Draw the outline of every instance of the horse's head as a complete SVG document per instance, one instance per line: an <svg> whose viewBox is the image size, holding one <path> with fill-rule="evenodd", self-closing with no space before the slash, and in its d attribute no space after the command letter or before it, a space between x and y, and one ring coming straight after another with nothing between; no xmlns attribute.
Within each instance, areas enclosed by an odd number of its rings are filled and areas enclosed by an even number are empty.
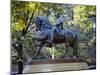
<svg viewBox="0 0 100 75"><path fill-rule="evenodd" d="M40 30L42 25L42 21L39 16L35 18L35 19L36 31L39 31Z"/></svg>
<svg viewBox="0 0 100 75"><path fill-rule="evenodd" d="M48 28L52 28L52 26L48 19L46 17L42 16L37 16L35 19L36 30L38 31L42 29L41 28L45 29Z"/></svg>

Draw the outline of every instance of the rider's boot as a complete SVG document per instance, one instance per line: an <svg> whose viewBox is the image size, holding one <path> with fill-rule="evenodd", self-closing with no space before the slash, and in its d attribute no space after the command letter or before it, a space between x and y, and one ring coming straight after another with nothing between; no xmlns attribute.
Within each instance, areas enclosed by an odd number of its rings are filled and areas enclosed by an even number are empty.
<svg viewBox="0 0 100 75"><path fill-rule="evenodd" d="M51 35L49 41L49 45L52 47L54 36L54 30L52 30Z"/></svg>

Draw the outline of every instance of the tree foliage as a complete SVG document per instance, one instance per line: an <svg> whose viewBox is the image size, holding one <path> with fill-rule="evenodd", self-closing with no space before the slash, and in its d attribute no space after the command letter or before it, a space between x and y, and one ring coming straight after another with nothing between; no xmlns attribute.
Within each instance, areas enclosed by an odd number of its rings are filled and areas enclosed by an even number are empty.
<svg viewBox="0 0 100 75"><path fill-rule="evenodd" d="M23 54L25 59L29 59L31 57L35 54L36 45L35 40L31 40L33 39L31 38L35 36L34 29L34 17L39 16L39 15L46 16L50 22L51 22L53 26L55 26L56 20L62 15L66 15L66 20L63 25L65 29L69 29L77 32L77 33L80 37L79 47L78 49L80 57L84 58L88 58L88 49L97 47L94 45L96 44L95 41L96 41L95 32L93 30L93 22L87 17L94 15L96 16L96 8L95 6L81 5L62 4L48 3L32 2L16 1L12 1L11 9L12 13L11 20L12 23L11 24L12 43L20 42L23 46L23 48L24 54ZM63 44L59 46L55 46L54 50L52 51L51 52L49 48L44 49L48 51L46 52L52 55L53 53L55 58L60 58L63 54L65 49ZM12 56L17 55L16 53L16 49L13 49L13 46L12 49ZM69 53L65 55L67 56L72 56L72 51L69 47ZM23 31L25 34L25 30L27 32L25 36L22 35ZM31 31L29 30L32 29ZM21 40L18 39L20 38Z"/></svg>

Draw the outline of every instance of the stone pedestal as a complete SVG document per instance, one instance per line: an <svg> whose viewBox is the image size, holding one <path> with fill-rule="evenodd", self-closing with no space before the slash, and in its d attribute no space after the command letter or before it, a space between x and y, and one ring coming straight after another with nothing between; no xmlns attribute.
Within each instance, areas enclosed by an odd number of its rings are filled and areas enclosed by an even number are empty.
<svg viewBox="0 0 100 75"><path fill-rule="evenodd" d="M55 72L60 71L70 71L79 70L83 70L88 69L88 67L87 63L83 61L80 59L57 59L53 60L33 60L28 63L25 67L23 71L23 73L30 73L43 72L54 72L57 71Z"/></svg>

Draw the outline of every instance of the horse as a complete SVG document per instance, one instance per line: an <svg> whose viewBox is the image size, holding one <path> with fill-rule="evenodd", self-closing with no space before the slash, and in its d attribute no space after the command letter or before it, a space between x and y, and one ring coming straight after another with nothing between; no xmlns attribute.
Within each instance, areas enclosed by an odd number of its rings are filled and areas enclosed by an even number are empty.
<svg viewBox="0 0 100 75"><path fill-rule="evenodd" d="M42 49L44 46L45 44L47 48L48 47L52 47L52 45L48 42L48 38L49 39L51 34L53 34L54 35L52 44L56 44L55 45L64 43L65 45L66 50L65 51L65 55L67 52L67 48L69 47L73 48L73 57L78 58L78 56L79 58L77 49L78 45L78 39L79 41L78 35L74 32L70 30L64 29L61 30L62 34L63 35L58 35L60 34L56 33L56 29L52 28L48 29L48 27L46 30L46 28L43 30L41 30L42 25L41 27L41 25L44 20L45 22L45 24L48 25L48 23L51 27L52 26L49 21L49 20L45 18L45 20L43 16L42 17L42 18L39 16L35 18L36 33L36 39L37 43L36 41L37 45L36 53L35 56L31 59L34 59L40 54Z"/></svg>

